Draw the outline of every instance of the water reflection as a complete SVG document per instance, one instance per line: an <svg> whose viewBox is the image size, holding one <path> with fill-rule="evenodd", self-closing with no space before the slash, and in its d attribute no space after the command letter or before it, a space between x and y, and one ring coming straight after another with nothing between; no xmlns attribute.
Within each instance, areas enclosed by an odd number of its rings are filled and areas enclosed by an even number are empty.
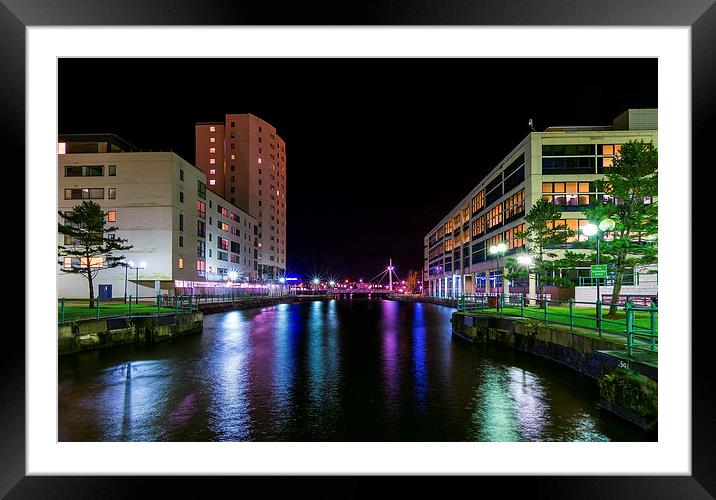
<svg viewBox="0 0 716 500"><path fill-rule="evenodd" d="M59 382L59 440L64 441L114 441L151 440L194 441L312 441L498 441L643 440L654 439L597 407L597 390L593 383L560 366L513 350L471 345L450 336L450 309L434 305L372 300L318 301L205 316L204 333L150 346L129 346L60 357Z"/></svg>
<svg viewBox="0 0 716 500"><path fill-rule="evenodd" d="M232 311L224 315L218 326L221 332L216 341L215 356L207 365L207 378L210 382L211 400L209 407L209 419L210 429L218 440L247 440L251 438L251 419L248 411L249 405L247 391L250 381L247 371L247 362L251 349L251 337L249 333L249 324L242 311Z"/></svg>

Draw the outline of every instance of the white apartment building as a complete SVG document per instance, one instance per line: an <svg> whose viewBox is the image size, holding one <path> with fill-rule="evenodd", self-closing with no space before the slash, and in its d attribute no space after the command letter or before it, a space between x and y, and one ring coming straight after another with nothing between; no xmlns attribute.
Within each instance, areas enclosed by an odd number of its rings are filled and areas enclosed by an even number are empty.
<svg viewBox="0 0 716 500"><path fill-rule="evenodd" d="M99 204L108 215L108 225L118 227L115 236L126 240L133 248L122 253L130 265L100 270L94 283L96 296L104 298L122 298L126 295L151 297L164 291L224 282L229 270L237 270L240 280L253 279L254 257L254 218L206 189L206 178L203 172L172 152L142 152L116 136L80 134L60 136L58 147L58 210L67 212L84 200L91 200ZM88 296L87 281L83 275L63 273L61 267L73 265L69 258L57 267L57 297L80 298ZM71 243L58 233L58 245Z"/></svg>

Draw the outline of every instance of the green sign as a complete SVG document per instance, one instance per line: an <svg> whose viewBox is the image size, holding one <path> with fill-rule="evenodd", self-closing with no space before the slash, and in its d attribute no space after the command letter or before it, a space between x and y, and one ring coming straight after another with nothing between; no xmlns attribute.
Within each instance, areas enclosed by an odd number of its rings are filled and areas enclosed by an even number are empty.
<svg viewBox="0 0 716 500"><path fill-rule="evenodd" d="M606 278L607 276L607 265L592 265L591 268L591 277L594 278Z"/></svg>

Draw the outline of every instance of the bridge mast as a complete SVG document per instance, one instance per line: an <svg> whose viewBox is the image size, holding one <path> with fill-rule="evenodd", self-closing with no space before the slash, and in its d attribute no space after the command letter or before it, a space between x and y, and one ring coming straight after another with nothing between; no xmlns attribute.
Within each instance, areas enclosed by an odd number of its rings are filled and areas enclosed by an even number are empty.
<svg viewBox="0 0 716 500"><path fill-rule="evenodd" d="M389 291L392 292L392 272L393 268L392 263L392 258L390 258L389 261L389 266L388 270L389 278Z"/></svg>

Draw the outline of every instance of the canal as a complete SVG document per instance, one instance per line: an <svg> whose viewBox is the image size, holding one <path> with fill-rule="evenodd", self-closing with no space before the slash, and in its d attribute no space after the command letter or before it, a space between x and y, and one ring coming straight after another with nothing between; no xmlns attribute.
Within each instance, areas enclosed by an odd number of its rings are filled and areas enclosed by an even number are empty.
<svg viewBox="0 0 716 500"><path fill-rule="evenodd" d="M578 441L640 441L653 439L638 428L597 407L598 393L595 383L563 366L498 346L474 346L451 336L450 324L451 309L437 305L376 300L336 300L307 302L205 315L203 333L149 346L133 345L61 356L58 371L59 441Z"/></svg>

